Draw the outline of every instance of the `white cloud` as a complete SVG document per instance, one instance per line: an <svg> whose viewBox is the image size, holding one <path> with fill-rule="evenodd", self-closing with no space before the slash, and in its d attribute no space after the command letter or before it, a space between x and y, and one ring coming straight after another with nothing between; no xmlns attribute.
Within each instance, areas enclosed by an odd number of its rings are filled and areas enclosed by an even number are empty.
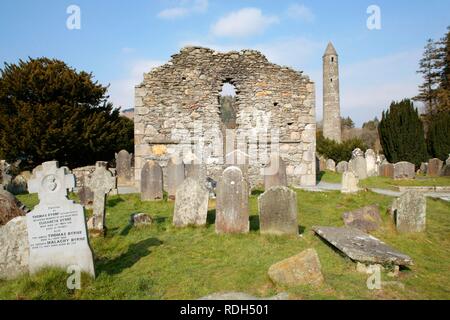
<svg viewBox="0 0 450 320"><path fill-rule="evenodd" d="M294 19L298 19L305 22L314 22L315 18L315 16L311 10L309 8L302 4L294 4L290 5L287 11L288 18L289 17Z"/></svg>
<svg viewBox="0 0 450 320"><path fill-rule="evenodd" d="M271 25L280 21L277 16L267 16L263 15L261 10L257 8L244 8L238 11L232 12L218 20L211 28L211 33L216 36L221 37L246 37L261 34Z"/></svg>
<svg viewBox="0 0 450 320"><path fill-rule="evenodd" d="M209 5L208 0L183 0L179 2L179 6L174 7L163 10L158 13L158 17L162 19L175 19L187 16L191 14L198 13L203 13L207 11Z"/></svg>
<svg viewBox="0 0 450 320"><path fill-rule="evenodd" d="M134 90L135 86L140 84L143 80L143 74L150 71L154 68L159 66L163 64L164 62L156 60L139 60L129 63L129 67L130 73L124 78L112 81L109 90L110 97L115 106L125 108L134 107Z"/></svg>

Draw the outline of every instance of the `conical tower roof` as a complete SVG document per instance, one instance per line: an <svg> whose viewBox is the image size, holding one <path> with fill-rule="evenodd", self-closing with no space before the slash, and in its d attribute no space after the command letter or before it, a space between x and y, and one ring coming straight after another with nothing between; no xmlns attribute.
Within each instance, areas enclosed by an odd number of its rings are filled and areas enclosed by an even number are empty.
<svg viewBox="0 0 450 320"><path fill-rule="evenodd" d="M324 56L335 55L337 56L338 55L336 50L333 45L332 42L329 42L325 51Z"/></svg>

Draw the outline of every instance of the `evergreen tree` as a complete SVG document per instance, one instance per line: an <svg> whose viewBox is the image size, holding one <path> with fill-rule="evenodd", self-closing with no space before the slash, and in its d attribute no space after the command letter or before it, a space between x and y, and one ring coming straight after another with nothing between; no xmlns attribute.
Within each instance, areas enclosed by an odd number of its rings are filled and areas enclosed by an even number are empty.
<svg viewBox="0 0 450 320"><path fill-rule="evenodd" d="M20 60L18 64L6 64L0 75L0 157L9 161L22 160L23 168L30 169L45 161L58 160L61 165L73 167L91 164L98 160L108 161L114 158L114 153L123 148L131 151L133 147L133 124L131 120L121 117L118 110L114 110L112 104L107 101L106 88L93 81L93 75L82 71L78 73L61 61L44 58L36 59L30 58L28 62Z"/></svg>
<svg viewBox="0 0 450 320"><path fill-rule="evenodd" d="M417 109L415 109L413 104L410 100L406 99L400 102L393 102L388 110L383 113L378 129L381 143L385 156L389 162L394 163L401 161L407 161L413 163L417 166L428 159L427 150L424 135L423 125L419 117Z"/></svg>
<svg viewBox="0 0 450 320"><path fill-rule="evenodd" d="M436 118L431 124L428 132L427 143L429 152L432 157L440 159L444 161L449 157L450 153L450 111L445 112L441 112L439 117Z"/></svg>
<svg viewBox="0 0 450 320"><path fill-rule="evenodd" d="M425 105L427 114L431 114L435 113L438 102L438 91L441 78L442 60L441 49L438 43L429 38L422 59L420 60L418 73L422 74L423 76L424 83L419 86L419 95L414 98L414 100L423 102Z"/></svg>
<svg viewBox="0 0 450 320"><path fill-rule="evenodd" d="M448 31L445 36L441 39L440 44L440 49L439 53L440 61L439 88L438 92L439 104L437 112L444 111L450 111L450 27L448 27Z"/></svg>

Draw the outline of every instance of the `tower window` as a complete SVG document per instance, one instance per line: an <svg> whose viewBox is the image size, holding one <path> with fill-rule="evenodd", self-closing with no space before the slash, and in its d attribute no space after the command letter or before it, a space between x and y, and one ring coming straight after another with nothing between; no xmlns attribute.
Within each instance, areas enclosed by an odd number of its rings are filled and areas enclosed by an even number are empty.
<svg viewBox="0 0 450 320"><path fill-rule="evenodd" d="M331 57L331 62L334 62L334 57Z"/></svg>
<svg viewBox="0 0 450 320"><path fill-rule="evenodd" d="M333 79L331 77L330 82L333 82Z"/></svg>

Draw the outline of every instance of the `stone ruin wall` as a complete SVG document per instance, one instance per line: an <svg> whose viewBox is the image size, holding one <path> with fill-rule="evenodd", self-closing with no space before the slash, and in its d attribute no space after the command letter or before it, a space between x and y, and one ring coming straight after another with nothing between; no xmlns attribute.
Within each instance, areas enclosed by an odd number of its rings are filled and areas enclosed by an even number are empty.
<svg viewBox="0 0 450 320"><path fill-rule="evenodd" d="M146 160L157 160L164 169L175 149L177 141L172 135L172 128L187 129L193 134L194 121L203 121L203 132L210 130L217 130L221 125L219 97L223 84L229 82L236 87L237 132L255 127L258 113L271 114L269 126L280 129L280 153L286 164L289 183L293 185L311 186L316 184L315 152L316 148L315 85L308 77L297 71L270 63L261 53L251 50L238 52L220 53L209 49L196 47L187 47L174 55L168 63L145 74L143 83L135 88L135 173L136 187L140 187L140 174ZM252 186L263 184L263 178L258 167L249 166L249 178ZM207 175L217 181L225 166L218 163L207 164Z"/></svg>

